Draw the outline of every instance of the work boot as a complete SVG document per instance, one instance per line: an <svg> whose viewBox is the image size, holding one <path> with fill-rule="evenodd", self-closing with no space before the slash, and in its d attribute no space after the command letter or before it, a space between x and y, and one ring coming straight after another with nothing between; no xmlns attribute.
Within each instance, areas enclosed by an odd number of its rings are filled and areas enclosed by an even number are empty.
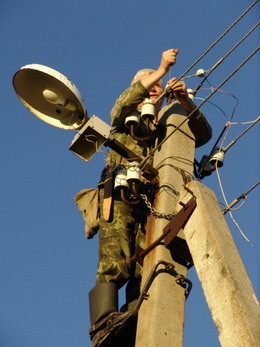
<svg viewBox="0 0 260 347"><path fill-rule="evenodd" d="M120 309L121 312L130 311L132 312L134 309L138 299L140 295L140 288L141 280L139 279L132 279L127 283L125 291L126 295L126 302Z"/></svg>
<svg viewBox="0 0 260 347"><path fill-rule="evenodd" d="M89 300L90 318L91 326L93 326L103 318L107 316L110 313L118 311L118 293L117 286L115 282L103 282L97 284L89 293Z"/></svg>
<svg viewBox="0 0 260 347"><path fill-rule="evenodd" d="M117 346L118 337L116 331L122 326L129 316L129 312L121 313L118 312L118 293L116 283L112 282L106 282L102 283L99 283L90 291L89 296L90 318L91 326L89 332L93 347L106 347Z"/></svg>

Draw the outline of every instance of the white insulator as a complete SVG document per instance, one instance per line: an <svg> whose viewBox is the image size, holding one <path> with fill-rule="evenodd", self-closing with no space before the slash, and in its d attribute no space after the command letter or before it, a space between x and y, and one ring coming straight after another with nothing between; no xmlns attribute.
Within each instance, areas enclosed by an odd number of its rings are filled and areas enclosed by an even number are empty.
<svg viewBox="0 0 260 347"><path fill-rule="evenodd" d="M203 77L205 74L205 70L203 69L198 69L196 73L196 76L201 77Z"/></svg>
<svg viewBox="0 0 260 347"><path fill-rule="evenodd" d="M115 189L118 188L126 187L127 189L129 186L127 181L127 177L126 173L121 173L123 172L119 173L118 173L115 178L114 187Z"/></svg>
<svg viewBox="0 0 260 347"><path fill-rule="evenodd" d="M141 177L141 170L139 166L139 163L134 161L130 163L128 168L127 171L127 181L140 181Z"/></svg>
<svg viewBox="0 0 260 347"><path fill-rule="evenodd" d="M219 147L216 147L210 159L211 166L212 164L214 167L216 163L217 165L217 167L222 167L224 163L224 152L219 149Z"/></svg>
<svg viewBox="0 0 260 347"><path fill-rule="evenodd" d="M194 97L193 90L191 89L187 89L187 91L189 98L193 101L194 101Z"/></svg>
<svg viewBox="0 0 260 347"><path fill-rule="evenodd" d="M134 127L138 127L138 126L140 122L140 117L138 113L137 112L132 114L131 114L125 118L125 123L126 127L130 128L131 125L134 125Z"/></svg>
<svg viewBox="0 0 260 347"><path fill-rule="evenodd" d="M146 118L148 118L152 120L155 118L155 106L154 102L150 99L149 100L148 98L144 100L141 113L141 117Z"/></svg>

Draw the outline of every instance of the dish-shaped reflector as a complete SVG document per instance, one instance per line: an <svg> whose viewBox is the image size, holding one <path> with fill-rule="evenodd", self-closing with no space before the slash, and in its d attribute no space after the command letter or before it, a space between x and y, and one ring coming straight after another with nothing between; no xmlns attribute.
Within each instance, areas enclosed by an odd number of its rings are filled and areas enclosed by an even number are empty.
<svg viewBox="0 0 260 347"><path fill-rule="evenodd" d="M19 71L17 71L13 78L13 85L17 95L21 101L32 113L43 121L60 128L71 130L79 129L87 122L87 112L82 98L76 86L65 76L59 72L49 67L38 64L31 64L23 66Z"/></svg>

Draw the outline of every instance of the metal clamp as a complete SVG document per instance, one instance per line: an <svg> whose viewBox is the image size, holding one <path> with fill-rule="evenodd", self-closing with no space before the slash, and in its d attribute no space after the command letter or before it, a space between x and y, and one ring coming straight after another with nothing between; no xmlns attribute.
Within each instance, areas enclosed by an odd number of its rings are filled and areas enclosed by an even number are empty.
<svg viewBox="0 0 260 347"><path fill-rule="evenodd" d="M189 295L192 288L192 282L183 275L176 272L175 270L175 266L171 263L167 262L163 260L160 260L156 262L151 271L141 292L137 302L133 310L131 315L133 315L137 313L143 301L143 300L147 300L149 299L149 295L148 291L150 287L156 276L160 273L164 272L168 273L173 276L176 277L176 283L180 285L184 288L185 288L185 298L187 299ZM159 265L164 265L164 269L158 269Z"/></svg>
<svg viewBox="0 0 260 347"><path fill-rule="evenodd" d="M165 247L170 248L172 244L174 239L177 235L181 228L183 228L193 212L196 206L196 198L192 197L186 204L181 203L183 207L175 216L165 227L161 236L151 244L144 250L137 246L137 251L135 255L131 259L131 261L138 261L142 266L144 257L153 249L160 244L164 240Z"/></svg>

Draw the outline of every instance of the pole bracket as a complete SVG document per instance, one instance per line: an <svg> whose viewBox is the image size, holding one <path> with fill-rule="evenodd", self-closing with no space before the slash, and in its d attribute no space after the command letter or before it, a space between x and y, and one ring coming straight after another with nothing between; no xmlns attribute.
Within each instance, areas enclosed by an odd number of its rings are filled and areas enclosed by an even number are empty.
<svg viewBox="0 0 260 347"><path fill-rule="evenodd" d="M143 266L143 260L146 255L157 246L164 242L165 247L175 254L178 259L180 259L180 262L184 262L189 269L193 265L193 261L186 242L184 239L177 237L178 232L183 228L193 212L196 207L196 199L194 196L185 204L181 202L182 208L166 226L164 227L162 235L145 249L138 247L135 254L131 259L131 261L136 261Z"/></svg>
<svg viewBox="0 0 260 347"><path fill-rule="evenodd" d="M176 277L176 283L183 287L185 289L185 293L184 294L186 299L187 299L189 295L192 288L192 282L187 278L181 274L177 272L176 272L174 264L167 262L163 260L158 260L154 265L145 283L137 301L136 304L131 313L131 316L136 315L138 312L141 305L144 300L148 300L149 299L149 295L148 291L151 286L153 281L154 281L155 277L161 273L167 273L175 277ZM164 266L164 268L159 268L160 265Z"/></svg>

